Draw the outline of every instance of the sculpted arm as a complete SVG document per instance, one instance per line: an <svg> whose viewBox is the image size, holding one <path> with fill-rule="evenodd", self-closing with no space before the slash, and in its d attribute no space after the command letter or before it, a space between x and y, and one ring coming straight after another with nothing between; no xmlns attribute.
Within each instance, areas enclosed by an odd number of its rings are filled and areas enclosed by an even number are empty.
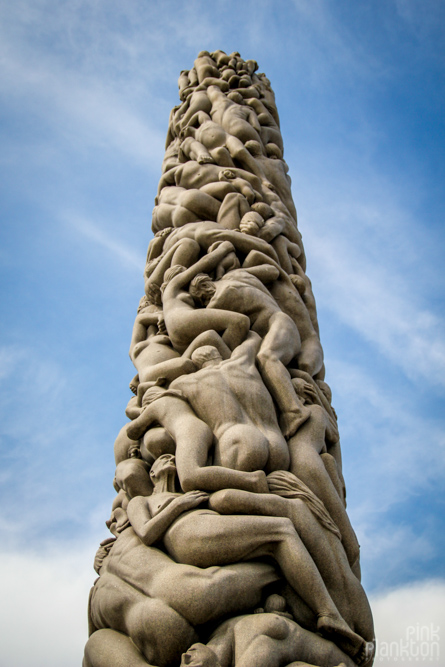
<svg viewBox="0 0 445 667"><path fill-rule="evenodd" d="M245 341L238 346L234 351L231 356L231 360L240 360L244 357L248 363L255 364L256 356L259 350L262 343L262 339L255 331L250 331Z"/></svg>
<svg viewBox="0 0 445 667"><path fill-rule="evenodd" d="M210 345L217 349L223 359L229 359L231 355L230 349L224 342L220 335L215 330L211 330L203 332L196 337L185 351L182 356L190 359L194 351L201 346Z"/></svg>
<svg viewBox="0 0 445 667"><path fill-rule="evenodd" d="M147 328L151 325L157 325L160 312L147 312L144 308L136 317L133 329L129 353L131 358L134 347L136 344L146 339L147 335Z"/></svg>
<svg viewBox="0 0 445 667"><path fill-rule="evenodd" d="M162 189L166 186L172 186L176 185L176 171L181 168L181 165L177 166L178 167L173 167L164 173L159 180L157 194L159 195Z"/></svg>
<svg viewBox="0 0 445 667"><path fill-rule="evenodd" d="M213 242L220 241L228 241L233 244L234 248L246 255L253 250L259 251L272 258L273 260L278 261L278 258L274 249L265 241L259 238L242 233L236 230L225 229L214 223L214 228L207 227L197 228L196 233L196 241L203 247L209 247Z"/></svg>
<svg viewBox="0 0 445 667"><path fill-rule="evenodd" d="M147 290L147 285L154 283L159 286L162 284L165 271L171 266L172 260L176 251L180 247L181 241L178 241L163 255L156 267L154 271L149 276L145 275L145 287Z"/></svg>
<svg viewBox="0 0 445 667"><path fill-rule="evenodd" d="M220 261L230 252L235 250L230 242L223 242L209 254L203 257L187 270L174 277L171 281L164 293L164 305L170 286L172 291L183 289L198 273L209 273L214 270Z"/></svg>
<svg viewBox="0 0 445 667"><path fill-rule="evenodd" d="M140 496L132 499L127 508L127 514L130 522L135 532L145 545L149 546L161 540L165 533L174 521L184 512L195 507L208 498L208 495L200 491L193 491L175 498L172 496L171 502L152 518L148 505L147 498Z"/></svg>

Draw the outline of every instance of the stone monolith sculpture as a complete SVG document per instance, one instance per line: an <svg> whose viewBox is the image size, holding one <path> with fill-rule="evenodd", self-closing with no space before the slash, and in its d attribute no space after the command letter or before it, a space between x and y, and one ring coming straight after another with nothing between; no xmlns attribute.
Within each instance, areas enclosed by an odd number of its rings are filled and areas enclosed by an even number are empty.
<svg viewBox="0 0 445 667"><path fill-rule="evenodd" d="M234 54L202 52L179 79L180 104L171 111L161 178L152 217L154 239L150 242L144 275L145 293L139 303L130 345L130 356L138 373L129 384L133 393L125 412L129 419L115 441L115 497L107 526L113 535L101 543L94 564L99 576L90 592L88 638L83 667L191 666L196 667L256 667L372 665L374 628L368 602L360 582L359 545L347 514L337 420L325 374L316 309L292 196L274 95L266 75L257 73L257 63Z"/></svg>

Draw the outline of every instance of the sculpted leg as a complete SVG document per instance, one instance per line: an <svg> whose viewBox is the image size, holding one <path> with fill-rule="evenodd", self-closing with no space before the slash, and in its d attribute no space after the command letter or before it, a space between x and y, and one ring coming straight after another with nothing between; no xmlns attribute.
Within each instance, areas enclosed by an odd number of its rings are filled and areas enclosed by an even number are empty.
<svg viewBox="0 0 445 667"><path fill-rule="evenodd" d="M293 525L310 557L317 568L331 597L342 616L347 622L360 636L370 642L373 637L373 627L371 614L366 596L359 582L351 570L341 543L334 534L322 526L309 508L302 500L285 498L272 494L252 494L237 490L225 490L213 494L209 501L209 507L222 514L242 513L252 515L264 515L289 518ZM301 591L295 588L302 599L308 603ZM305 552L301 552L298 557L307 560Z"/></svg>
<svg viewBox="0 0 445 667"><path fill-rule="evenodd" d="M249 330L250 323L248 317L239 313L216 309L209 309L189 310L181 309L175 312L171 312L166 319L166 325L171 339L175 348L183 353L187 347L197 336L205 331L214 330L219 333L223 332L221 337L228 347L232 350L243 341Z"/></svg>
<svg viewBox="0 0 445 667"><path fill-rule="evenodd" d="M272 565L258 562L241 562L222 567L212 566L204 569L200 569L174 563L170 568L166 568L153 582L152 593L165 601L181 615L186 615L193 625L197 625L220 618L228 614L254 608L260 603L263 588L279 579L279 575Z"/></svg>
<svg viewBox="0 0 445 667"><path fill-rule="evenodd" d="M314 334L314 335L304 339L302 343L300 351L296 357L299 369L306 372L313 377L320 371L323 365L323 351L318 336Z"/></svg>
<svg viewBox="0 0 445 667"><path fill-rule="evenodd" d="M281 411L280 422L284 436L289 439L309 417L309 412L302 404L295 393L286 366L296 354L300 346L300 340L297 328L289 317L281 312L272 315L270 328L264 339L257 357L263 380Z"/></svg>
<svg viewBox="0 0 445 667"><path fill-rule="evenodd" d="M297 434L289 442L291 461L290 471L295 474L321 499L342 534L342 542L350 564L353 565L359 558L359 545L342 500L334 486L319 454L311 445L301 440Z"/></svg>
<svg viewBox="0 0 445 667"><path fill-rule="evenodd" d="M175 521L165 534L164 543L171 556L177 561L203 567L258 558L264 556L272 556L280 567L286 580L317 616L317 630L323 634L335 638L336 643L349 655L354 656L365 648L365 640L352 631L340 614L328 592L317 568L289 519L260 516L225 516L206 511L195 510ZM186 538L193 535L193 540Z"/></svg>
<svg viewBox="0 0 445 667"><path fill-rule="evenodd" d="M237 193L231 193L226 195L220 208L216 220L223 228L232 230L239 229L241 219L248 210L250 210L250 207L244 195Z"/></svg>

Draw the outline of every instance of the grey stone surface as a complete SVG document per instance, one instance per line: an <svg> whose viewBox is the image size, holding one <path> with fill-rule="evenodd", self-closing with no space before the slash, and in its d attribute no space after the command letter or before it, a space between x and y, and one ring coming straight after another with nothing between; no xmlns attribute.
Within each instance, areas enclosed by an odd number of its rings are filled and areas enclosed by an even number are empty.
<svg viewBox="0 0 445 667"><path fill-rule="evenodd" d="M182 72L178 81L180 102L171 112L164 160L152 220L155 237L149 246L144 276L145 293L140 302L131 336L130 355L138 374L129 383L133 392L125 411L128 419L114 443L116 496L107 525L113 536L102 541L94 565L99 575L91 591L88 610L90 634L85 650L84 667L170 667L296 667L302 665L329 667L372 664L374 635L371 611L360 581L359 545L347 513L338 426L325 373L314 295L306 271L306 259L285 161L278 114L270 83L254 61L218 51L199 53L191 70Z"/></svg>

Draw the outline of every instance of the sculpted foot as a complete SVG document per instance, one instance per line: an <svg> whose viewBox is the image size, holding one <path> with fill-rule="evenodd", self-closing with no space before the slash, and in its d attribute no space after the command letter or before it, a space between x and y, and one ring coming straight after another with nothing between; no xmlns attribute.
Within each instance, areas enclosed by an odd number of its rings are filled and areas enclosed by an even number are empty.
<svg viewBox="0 0 445 667"><path fill-rule="evenodd" d="M280 427L285 438L288 439L294 435L299 428L310 416L310 409L303 407L294 410L282 413L280 417Z"/></svg>
<svg viewBox="0 0 445 667"><path fill-rule="evenodd" d="M360 666L364 661L368 659L368 653L367 644L364 639L352 631L342 618L329 615L323 615L318 617L317 626L318 631L325 637L335 643Z"/></svg>
<svg viewBox="0 0 445 667"><path fill-rule="evenodd" d="M197 161L199 164L214 163L214 160L211 155L206 154L202 154L198 156Z"/></svg>

